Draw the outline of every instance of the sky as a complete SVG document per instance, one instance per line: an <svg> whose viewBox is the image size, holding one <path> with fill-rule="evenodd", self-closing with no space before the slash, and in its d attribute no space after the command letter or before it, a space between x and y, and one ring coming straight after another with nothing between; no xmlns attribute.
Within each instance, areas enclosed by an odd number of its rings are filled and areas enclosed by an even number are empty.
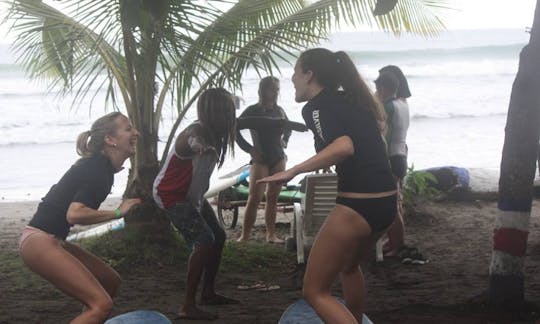
<svg viewBox="0 0 540 324"><path fill-rule="evenodd" d="M445 24L448 29L475 29L508 28L515 28L524 29L532 26L536 1L534 0L515 0L511 1L505 0L448 0L448 5L456 10L447 10L442 17ZM11 38L7 33L6 27L0 24L0 43L9 43ZM0 19L4 18L6 11L6 5L0 1Z"/></svg>
<svg viewBox="0 0 540 324"><path fill-rule="evenodd" d="M445 24L448 29L472 29L495 28L520 28L531 27L533 22L536 0L515 0L511 1L499 0L451 0L449 2L451 7L457 9L449 11L445 16Z"/></svg>

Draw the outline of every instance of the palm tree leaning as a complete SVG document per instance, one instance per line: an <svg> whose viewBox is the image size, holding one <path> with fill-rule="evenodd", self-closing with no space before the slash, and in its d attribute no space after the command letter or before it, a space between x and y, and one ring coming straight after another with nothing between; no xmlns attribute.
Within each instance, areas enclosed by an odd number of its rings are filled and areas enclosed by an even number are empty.
<svg viewBox="0 0 540 324"><path fill-rule="evenodd" d="M31 78L44 78L53 89L60 90L60 95L74 94L74 104L80 104L82 99L104 90L106 94L105 104L120 110L121 105L140 133L136 154L132 162L125 196L138 196L150 201L152 182L159 168L158 147L160 122L165 104L170 104L178 113L178 118L169 136L162 158L166 155L180 121L202 91L211 86L222 86L234 91L241 90L241 78L246 69L253 69L260 75L279 73L279 60L290 62L297 52L317 43L342 24L351 26L368 25L398 34L402 32L412 32L424 35L435 35L445 27L437 15L438 10L446 8L446 0L399 0L365 0L327 0L313 1L291 0L149 0L127 1L66 0L49 4L33 0L9 0L10 10L4 22L11 24L11 33L16 36L13 47L18 54L19 61L27 70ZM144 221L153 217L153 204L147 204L147 209L138 216L129 218L132 222ZM385 15L374 16L372 11L377 3L376 13Z"/></svg>

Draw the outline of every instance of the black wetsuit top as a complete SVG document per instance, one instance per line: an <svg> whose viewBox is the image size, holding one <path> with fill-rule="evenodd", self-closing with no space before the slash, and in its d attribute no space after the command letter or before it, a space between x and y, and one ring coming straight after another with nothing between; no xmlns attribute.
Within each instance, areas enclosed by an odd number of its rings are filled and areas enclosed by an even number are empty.
<svg viewBox="0 0 540 324"><path fill-rule="evenodd" d="M351 137L354 147L354 154L336 165L336 170L338 174L338 191L362 193L373 193L390 191L395 189L396 185L392 175L383 138L377 126L377 122L371 112L352 106L341 92L334 92L323 90L303 107L302 114L307 126L314 133L315 147L317 153L342 135Z"/></svg>
<svg viewBox="0 0 540 324"><path fill-rule="evenodd" d="M273 167L277 163L286 157L281 140L287 143L291 134L291 130L285 130L280 127L268 127L263 130L258 130L250 129L253 145L246 141L238 130L236 138L237 143L241 149L249 154L253 147L260 151L262 155L262 163L269 167ZM251 117L258 116L265 117L282 118L287 119L285 111L279 106L269 109L262 108L259 104L255 104L246 108L240 116L239 118L244 117Z"/></svg>
<svg viewBox="0 0 540 324"><path fill-rule="evenodd" d="M53 185L49 191L39 204L37 211L28 225L35 227L53 235L60 239L65 240L69 232L71 226L67 221L66 216L69 205L73 202L79 202L92 209L98 209L109 193L113 184L115 171L109 159L100 153L94 156L78 160L63 176L57 184Z"/></svg>

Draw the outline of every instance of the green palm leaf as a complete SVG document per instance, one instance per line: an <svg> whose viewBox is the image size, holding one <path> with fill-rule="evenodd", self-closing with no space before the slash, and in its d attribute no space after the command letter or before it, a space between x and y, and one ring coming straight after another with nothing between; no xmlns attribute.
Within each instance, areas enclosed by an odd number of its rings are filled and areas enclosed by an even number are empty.
<svg viewBox="0 0 540 324"><path fill-rule="evenodd" d="M132 162L133 172L131 178L138 178L147 168L157 167L157 145L159 124L166 97L180 114L168 142L169 146L181 118L203 90L211 86L224 86L234 91L241 90L241 79L246 70L253 69L260 75L279 73L282 61L291 62L298 52L314 45L342 26L374 26L397 35L403 32L412 32L431 37L444 27L436 12L446 8L446 0L401 0L388 14L374 17L373 12L378 0L236 0L68 0L53 3L54 7L35 0L4 0L11 5L7 20L12 23L11 31L18 34L13 47L18 54L18 62L22 63L32 78L46 79L50 87L60 89L59 96L74 93L74 101L79 103L85 97L95 98L100 91L106 91L105 103L111 101L115 106L120 97L133 123L141 132L136 156ZM158 97L154 98L156 80L160 83ZM147 185L152 179L139 182Z"/></svg>
<svg viewBox="0 0 540 324"><path fill-rule="evenodd" d="M207 86L225 86L233 90L241 88L241 77L248 68L254 68L258 74L279 72L278 59L288 61L300 50L318 43L322 38L326 38L329 32L339 27L339 23L346 23L352 26L377 24L383 30L399 32L401 27L410 32L416 32L431 36L444 27L428 8L438 9L443 1L425 1L409 0L398 6L391 17L384 16L376 19L371 13L376 1L331 0L319 1L306 6L303 1L255 1L240 1L211 25L207 27L192 45L191 49L179 61L166 83L165 88L175 79L179 96L177 108L180 113L167 142L166 153L180 121L196 98ZM185 101L191 94L193 75L204 76L204 83L198 83L199 88L191 99ZM411 18L411 8L417 10L422 9L424 13ZM261 21L253 19L261 16L266 18ZM192 70L183 69L185 66L192 67ZM161 109L161 97L157 109ZM415 19L412 24L409 19Z"/></svg>

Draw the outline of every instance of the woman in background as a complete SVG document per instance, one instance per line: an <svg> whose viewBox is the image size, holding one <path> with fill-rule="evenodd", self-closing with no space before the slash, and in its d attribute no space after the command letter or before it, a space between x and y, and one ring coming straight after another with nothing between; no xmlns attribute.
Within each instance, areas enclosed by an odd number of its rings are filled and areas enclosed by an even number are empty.
<svg viewBox="0 0 540 324"><path fill-rule="evenodd" d="M286 158L284 150L291 135L291 129L286 130L280 127L265 127L264 130L255 129L251 130L252 144L248 143L238 130L237 135L237 142L240 148L251 155L249 182L249 194L245 210L241 236L237 240L241 242L249 240L250 235L256 219L258 207L266 191L265 209L266 241L270 243L284 243L277 236L275 227L278 197L281 190L281 185L272 183L267 184L257 183L260 178L285 170ZM246 108L240 117L266 117L288 119L285 111L277 103L280 87L279 81L276 77L270 76L262 79L259 84L259 102Z"/></svg>
<svg viewBox="0 0 540 324"><path fill-rule="evenodd" d="M397 81L397 87L395 95L391 102L391 109L387 110L387 118L390 130L388 136L388 153L392 171L396 180L398 191L398 203L395 221L389 229L387 233L388 239L384 246L385 256L398 256L405 246L405 241L404 237L405 229L403 215L403 197L401 191L403 187L403 181L406 175L408 166L407 162L408 150L406 139L409 126L409 108L407 100L411 95L407 80L400 68L394 65L389 65L380 69L378 78L379 82L387 80L393 76Z"/></svg>

